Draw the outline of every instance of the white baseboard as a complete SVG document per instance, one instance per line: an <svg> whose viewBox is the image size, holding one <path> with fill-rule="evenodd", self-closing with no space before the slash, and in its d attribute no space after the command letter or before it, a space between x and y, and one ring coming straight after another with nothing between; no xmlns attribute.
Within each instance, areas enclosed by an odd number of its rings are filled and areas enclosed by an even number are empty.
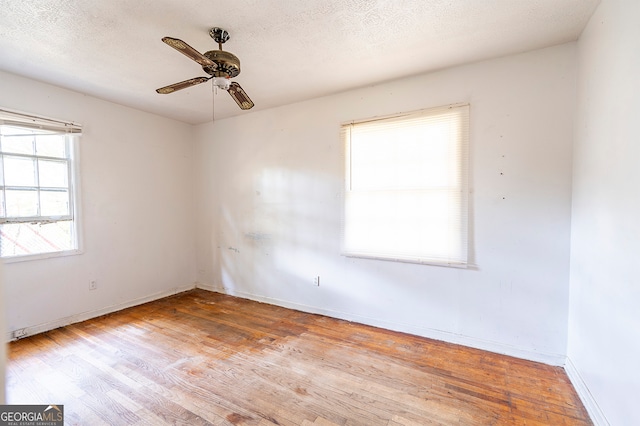
<svg viewBox="0 0 640 426"><path fill-rule="evenodd" d="M195 286L197 289L201 289L219 293L226 294L230 294L222 287L217 286L212 284L196 282Z"/></svg>
<svg viewBox="0 0 640 426"><path fill-rule="evenodd" d="M533 361L555 366L564 366L566 359L566 355L538 352L520 348L505 344L452 333L444 331L405 324L391 322L349 313L331 310L263 296L233 290L211 284L197 283L196 287L202 289L284 307L310 313L317 314L378 327L394 331L402 332L446 342L452 343Z"/></svg>
<svg viewBox="0 0 640 426"><path fill-rule="evenodd" d="M609 426L610 424L591 393L575 365L568 356L565 363L565 370L569 378L595 426Z"/></svg>
<svg viewBox="0 0 640 426"><path fill-rule="evenodd" d="M115 305L66 317L49 322L32 326L28 326L23 328L18 328L18 330L23 330L24 334L20 338L44 332L68 325L80 322L142 304L173 295L196 288L195 283L163 291ZM15 330L8 330L6 337L6 341L17 340L14 336Z"/></svg>

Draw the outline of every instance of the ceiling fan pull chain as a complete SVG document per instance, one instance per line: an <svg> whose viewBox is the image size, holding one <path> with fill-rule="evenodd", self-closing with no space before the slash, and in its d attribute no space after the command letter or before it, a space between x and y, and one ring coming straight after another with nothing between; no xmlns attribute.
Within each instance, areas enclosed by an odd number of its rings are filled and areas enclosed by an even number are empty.
<svg viewBox="0 0 640 426"><path fill-rule="evenodd" d="M215 122L215 100L216 90L217 88L213 82L212 80L212 123Z"/></svg>

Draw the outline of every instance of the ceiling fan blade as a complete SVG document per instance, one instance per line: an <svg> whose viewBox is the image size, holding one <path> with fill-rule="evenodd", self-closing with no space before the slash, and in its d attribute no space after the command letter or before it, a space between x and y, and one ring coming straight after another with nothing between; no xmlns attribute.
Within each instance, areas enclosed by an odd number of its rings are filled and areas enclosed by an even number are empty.
<svg viewBox="0 0 640 426"><path fill-rule="evenodd" d="M182 53L186 56L200 64L201 66L216 67L215 63L200 53L185 42L181 40L175 38L167 37L163 37L162 41L171 47L172 47Z"/></svg>
<svg viewBox="0 0 640 426"><path fill-rule="evenodd" d="M241 109L246 110L251 109L254 105L254 104L239 84L235 82L232 82L228 90L229 93Z"/></svg>
<svg viewBox="0 0 640 426"><path fill-rule="evenodd" d="M160 94L167 94L199 84L203 83L209 80L212 77L197 77L177 83L172 84L155 90Z"/></svg>

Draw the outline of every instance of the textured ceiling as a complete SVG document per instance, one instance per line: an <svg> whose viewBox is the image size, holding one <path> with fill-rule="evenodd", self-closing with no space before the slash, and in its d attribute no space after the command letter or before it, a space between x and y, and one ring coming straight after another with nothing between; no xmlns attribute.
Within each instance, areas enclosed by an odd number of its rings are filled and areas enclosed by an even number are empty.
<svg viewBox="0 0 640 426"><path fill-rule="evenodd" d="M0 0L0 69L190 123L210 122L212 115L212 87L207 83L167 95L156 95L155 88L205 74L197 64L160 41L163 36L180 38L201 52L217 48L207 30L215 25L229 31L231 38L223 47L240 58L243 72L236 78L255 103L254 111L459 64L530 50L576 40L600 0L215 0ZM220 92L215 98L215 117L220 118L250 113L239 110L228 94Z"/></svg>

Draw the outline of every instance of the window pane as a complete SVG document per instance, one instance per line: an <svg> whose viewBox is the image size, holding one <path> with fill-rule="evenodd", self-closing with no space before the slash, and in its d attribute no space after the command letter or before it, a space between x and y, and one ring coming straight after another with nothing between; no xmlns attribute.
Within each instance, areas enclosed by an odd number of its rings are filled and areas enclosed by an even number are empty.
<svg viewBox="0 0 640 426"><path fill-rule="evenodd" d="M65 135L39 135L36 140L36 152L38 156L43 156L65 158L66 156L66 152Z"/></svg>
<svg viewBox="0 0 640 426"><path fill-rule="evenodd" d="M38 160L39 180L39 187L60 188L64 188L68 187L68 172L67 163L64 161L60 161Z"/></svg>
<svg viewBox="0 0 640 426"><path fill-rule="evenodd" d="M34 190L14 190L8 189L5 191L6 205L6 212L8 217L28 217L37 216L38 212L38 193Z"/></svg>
<svg viewBox="0 0 640 426"><path fill-rule="evenodd" d="M2 136L2 151L6 153L12 153L25 154L34 155L34 135L29 135L27 136Z"/></svg>
<svg viewBox="0 0 640 426"><path fill-rule="evenodd" d="M40 191L40 200L41 216L65 216L69 214L69 195L67 191Z"/></svg>
<svg viewBox="0 0 640 426"><path fill-rule="evenodd" d="M422 258L428 252L431 259L455 259L461 256L458 197L458 193L444 190L427 190L423 191L387 191L351 192L347 194L345 225L345 247L348 251L378 257Z"/></svg>
<svg viewBox="0 0 640 426"><path fill-rule="evenodd" d="M10 186L36 186L35 169L35 164L34 159L4 156L4 169L5 185Z"/></svg>
<svg viewBox="0 0 640 426"><path fill-rule="evenodd" d="M410 189L441 186L452 186L457 184L459 174L457 152L457 123L446 120L439 123L431 123L405 128L392 127L372 132L367 130L361 131L357 129L352 130L351 139L351 189L356 190L383 189Z"/></svg>
<svg viewBox="0 0 640 426"><path fill-rule="evenodd" d="M74 249L71 221L61 221L56 223L40 224L23 223L19 224L6 224L0 225L0 253L1 257L53 252Z"/></svg>
<svg viewBox="0 0 640 426"><path fill-rule="evenodd" d="M19 135L30 134L33 132L29 129L27 129L19 127L4 125L0 125L0 135L4 136L11 135Z"/></svg>

